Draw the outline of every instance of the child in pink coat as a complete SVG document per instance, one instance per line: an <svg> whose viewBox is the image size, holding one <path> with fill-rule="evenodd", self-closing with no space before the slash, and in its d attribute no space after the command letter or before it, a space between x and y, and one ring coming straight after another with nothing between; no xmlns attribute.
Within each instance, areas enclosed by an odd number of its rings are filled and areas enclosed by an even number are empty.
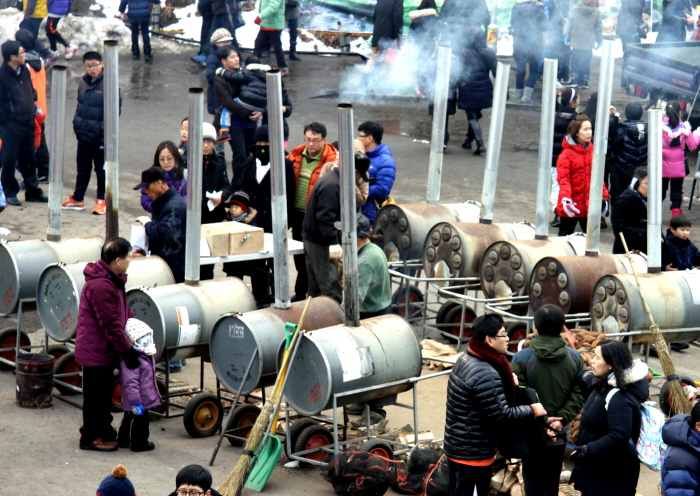
<svg viewBox="0 0 700 496"><path fill-rule="evenodd" d="M687 174L686 165L686 146L692 152L698 145L698 138L692 133L689 123L681 121L681 107L679 101L669 101L666 107L666 116L663 120L662 137L662 155L663 159L662 166L662 199L665 200L667 190L670 182L671 189L670 193L672 216L682 215L683 181Z"/></svg>

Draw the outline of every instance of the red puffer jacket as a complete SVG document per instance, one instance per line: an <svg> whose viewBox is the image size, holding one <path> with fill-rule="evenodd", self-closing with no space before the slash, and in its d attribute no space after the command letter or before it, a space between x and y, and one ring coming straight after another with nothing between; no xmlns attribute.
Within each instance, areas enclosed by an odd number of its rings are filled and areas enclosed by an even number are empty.
<svg viewBox="0 0 700 496"><path fill-rule="evenodd" d="M581 212L575 217L587 217L593 154L593 142L589 143L586 149L581 143L576 143L567 135L562 142L563 150L557 161L557 177L560 189L557 207L557 215L564 218L568 217L562 206L562 198L570 198ZM603 183L603 199L607 200L610 196L606 187Z"/></svg>

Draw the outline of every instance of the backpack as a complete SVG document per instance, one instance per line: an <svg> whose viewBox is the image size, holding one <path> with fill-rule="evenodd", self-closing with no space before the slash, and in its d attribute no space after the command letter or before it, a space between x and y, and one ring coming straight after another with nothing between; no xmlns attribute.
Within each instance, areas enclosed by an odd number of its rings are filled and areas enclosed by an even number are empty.
<svg viewBox="0 0 700 496"><path fill-rule="evenodd" d="M668 446L663 442L662 435L662 429L665 422L665 418L662 412L653 406L657 403L649 400L640 404L641 421L639 438L635 447L639 460L645 465L654 471L660 471ZM613 388L607 394L605 400L605 408L608 409L608 405L613 395L620 390L618 388ZM632 438L629 443L633 444Z"/></svg>

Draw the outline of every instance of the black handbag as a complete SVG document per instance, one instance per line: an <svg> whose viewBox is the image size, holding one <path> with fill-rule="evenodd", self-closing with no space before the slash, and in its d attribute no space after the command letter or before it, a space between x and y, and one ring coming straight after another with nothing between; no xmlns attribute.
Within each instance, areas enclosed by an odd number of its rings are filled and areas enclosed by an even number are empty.
<svg viewBox="0 0 700 496"><path fill-rule="evenodd" d="M514 458L519 459L541 451L544 447L548 437L544 429L543 417L535 418L529 417L527 418L513 422L504 422L500 429L500 433L497 447L499 451L505 458L510 459ZM531 405L540 402L534 389L522 386L516 387L516 405Z"/></svg>

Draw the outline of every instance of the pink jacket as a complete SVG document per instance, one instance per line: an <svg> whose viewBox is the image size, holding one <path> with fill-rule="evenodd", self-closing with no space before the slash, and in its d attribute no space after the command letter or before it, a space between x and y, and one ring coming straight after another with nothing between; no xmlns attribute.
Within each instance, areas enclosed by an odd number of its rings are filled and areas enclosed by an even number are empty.
<svg viewBox="0 0 700 496"><path fill-rule="evenodd" d="M685 144L691 152L698 146L698 139L693 133L688 122L682 122L674 129L668 128L668 117L663 118L662 139L662 177L667 178L682 178L686 176L685 163ZM680 146L670 147L671 141L676 137L680 137Z"/></svg>

